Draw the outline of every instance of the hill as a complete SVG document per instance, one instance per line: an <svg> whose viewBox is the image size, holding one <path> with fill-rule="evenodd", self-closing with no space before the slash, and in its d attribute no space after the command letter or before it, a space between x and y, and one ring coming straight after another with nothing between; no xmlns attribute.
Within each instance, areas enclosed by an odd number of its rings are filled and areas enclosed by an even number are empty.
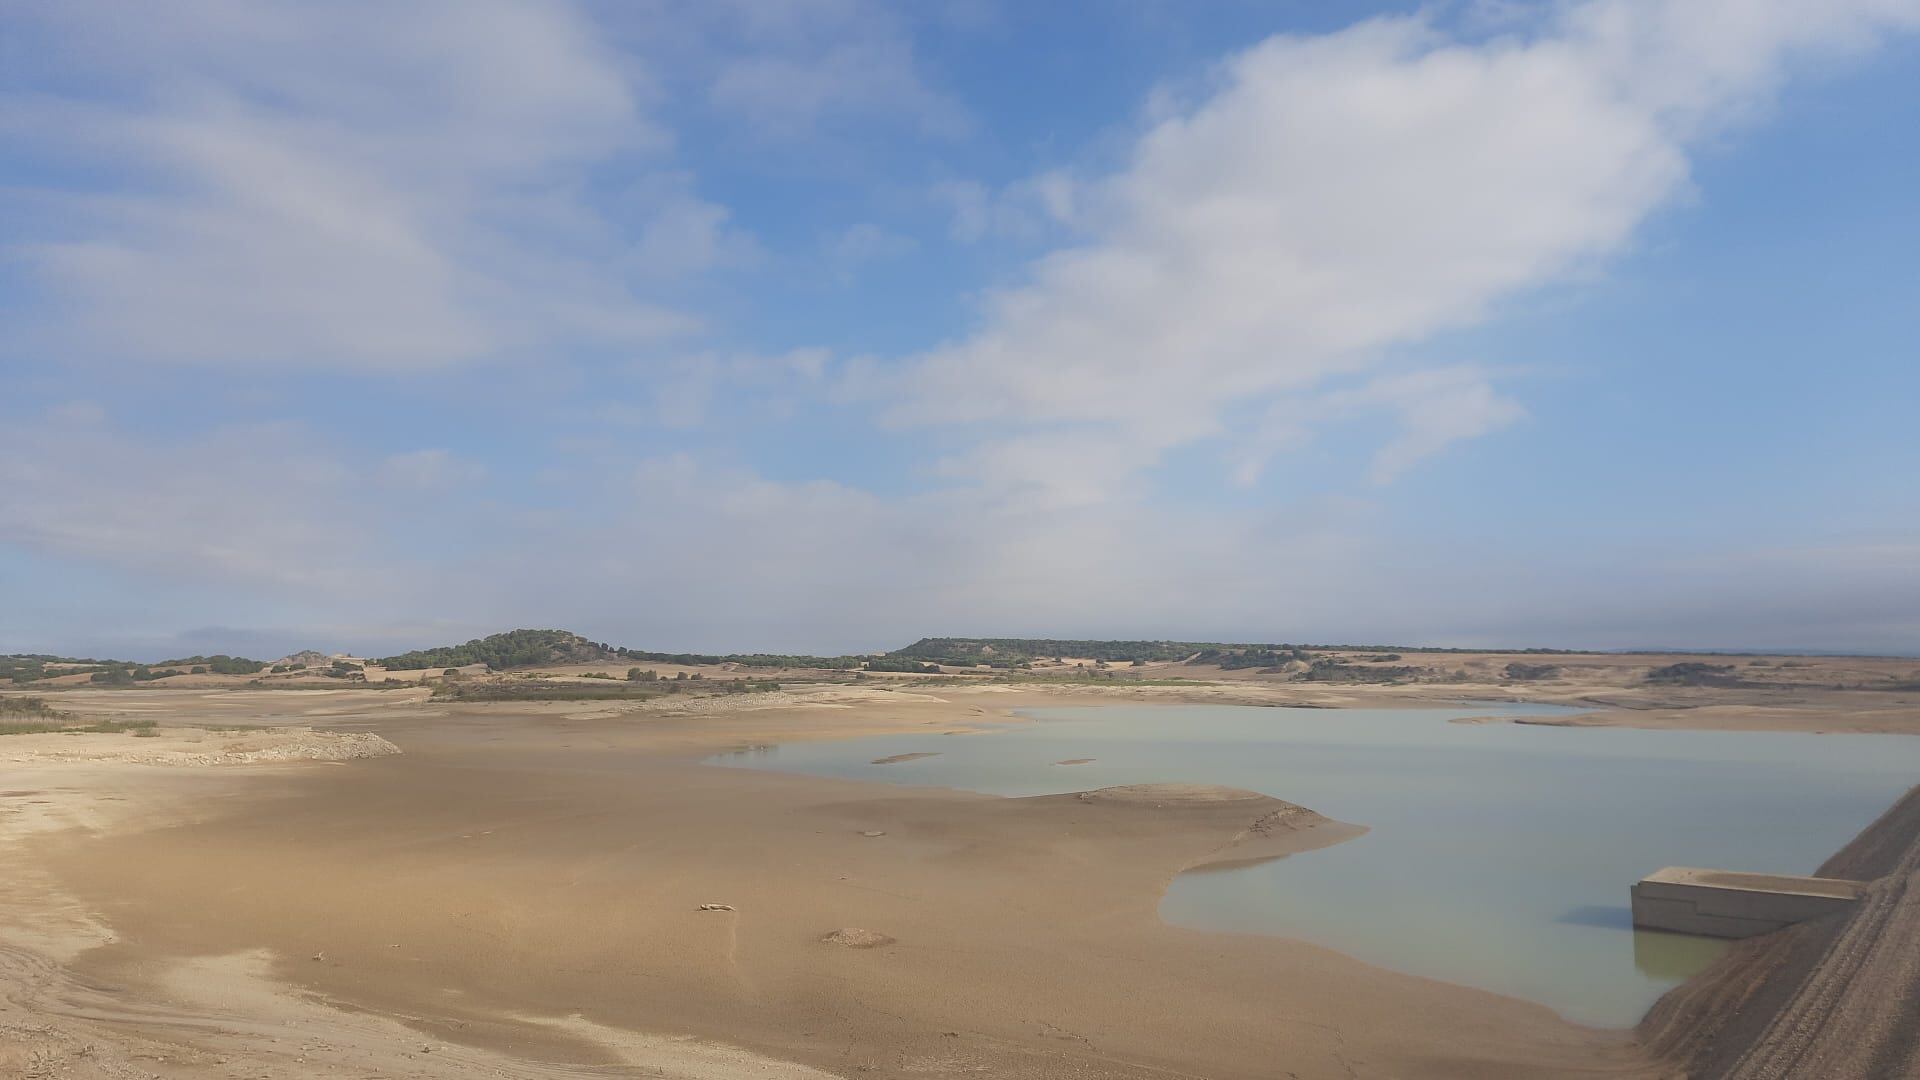
<svg viewBox="0 0 1920 1080"><path fill-rule="evenodd" d="M596 643L570 631L543 629L520 629L471 640L462 645L417 650L376 660L379 666L392 670L412 670L454 667L482 663L495 670L535 665L613 662L623 658L621 652L604 643Z"/></svg>
<svg viewBox="0 0 1920 1080"><path fill-rule="evenodd" d="M663 652L617 647L567 631L522 629L470 641L463 645L419 650L372 661L393 671L454 667L483 662L493 669L559 664L642 662L693 665L736 665L747 668L804 668L851 670L860 667L867 657L849 656L829 657L781 654L710 654Z"/></svg>
<svg viewBox="0 0 1920 1080"><path fill-rule="evenodd" d="M1497 649L1349 644L1307 644L1207 642L1201 641L930 637L886 654L891 657L962 666L985 664L995 667L1019 667L1035 659L1070 658L1098 660L1112 663L1188 661L1230 669L1269 666L1293 660L1312 660L1311 652L1369 653L1399 652L1445 654L1494 652L1554 655L1573 655L1577 650L1545 648Z"/></svg>
<svg viewBox="0 0 1920 1080"><path fill-rule="evenodd" d="M126 666L121 661L66 657L49 654L0 654L0 681L10 681L14 683L29 683L52 674L90 673L111 666Z"/></svg>

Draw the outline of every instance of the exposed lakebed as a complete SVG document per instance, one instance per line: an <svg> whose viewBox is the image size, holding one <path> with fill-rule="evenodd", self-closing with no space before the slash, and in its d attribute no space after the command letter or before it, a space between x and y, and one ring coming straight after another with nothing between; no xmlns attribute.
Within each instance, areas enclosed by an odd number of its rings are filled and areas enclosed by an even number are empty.
<svg viewBox="0 0 1920 1080"><path fill-rule="evenodd" d="M1663 865L1689 865L1790 874L1809 874L1920 779L1920 741L1905 736L1675 731L1448 722L1473 718L1564 715L1581 710L1534 706L1338 710L1192 705L1055 708L1022 711L1035 722L974 734L898 735L784 745L712 759L720 764L1023 796L1154 782L1217 784L1259 791L1372 830L1357 839L1272 862L1181 875L1172 883L1160 911L1174 925L1289 936L1319 943L1378 965L1536 1000L1576 1021L1601 1026L1630 1026L1664 991L1705 966L1724 946L1709 940L1632 930L1627 905L1629 884Z"/></svg>

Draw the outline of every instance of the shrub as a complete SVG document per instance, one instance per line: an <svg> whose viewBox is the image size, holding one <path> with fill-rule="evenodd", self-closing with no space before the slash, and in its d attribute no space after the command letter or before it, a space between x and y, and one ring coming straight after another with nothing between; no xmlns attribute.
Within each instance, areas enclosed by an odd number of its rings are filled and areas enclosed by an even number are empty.
<svg viewBox="0 0 1920 1080"><path fill-rule="evenodd" d="M1671 685L1704 686L1732 686L1740 684L1740 680L1731 674L1733 669L1732 665L1697 662L1682 662L1650 670L1646 678L1648 682Z"/></svg>

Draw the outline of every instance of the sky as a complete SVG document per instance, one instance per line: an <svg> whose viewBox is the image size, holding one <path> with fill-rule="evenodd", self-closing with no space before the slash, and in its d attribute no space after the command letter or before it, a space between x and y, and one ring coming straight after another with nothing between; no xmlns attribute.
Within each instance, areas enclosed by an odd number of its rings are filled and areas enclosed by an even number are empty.
<svg viewBox="0 0 1920 1080"><path fill-rule="evenodd" d="M560 627L638 649L839 653L894 648L925 634L1600 648L1803 649L1920 654L1920 0L1511 0L888 4L859 0L34 3L0 0L0 649L153 660L188 653L393 652L516 627Z"/></svg>

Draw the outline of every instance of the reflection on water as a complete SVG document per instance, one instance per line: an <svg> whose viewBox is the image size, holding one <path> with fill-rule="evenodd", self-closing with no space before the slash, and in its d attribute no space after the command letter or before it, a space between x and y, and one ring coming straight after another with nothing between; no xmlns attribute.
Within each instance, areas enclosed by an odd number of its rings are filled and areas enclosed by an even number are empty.
<svg viewBox="0 0 1920 1080"><path fill-rule="evenodd" d="M1629 930L1632 926L1630 905L1600 905L1588 904L1576 907L1561 916L1557 921L1571 925L1595 926Z"/></svg>
<svg viewBox="0 0 1920 1080"><path fill-rule="evenodd" d="M1372 830L1358 839L1290 858L1175 879L1160 910L1175 925L1284 935L1315 941L1383 966L1545 1002L1573 1020L1604 1026L1631 1026L1659 995L1724 952L1724 942L1632 930L1625 903L1631 882L1664 865L1706 865L1776 873L1808 874L1896 799L1920 775L1920 741L1901 736L1682 732L1445 722L1451 719L1573 711L1533 706L1403 710L1319 710L1213 706L1110 707L1034 710L1035 723L972 739L908 735L785 745L778 755L725 754L722 764L1024 795L1153 782L1211 783L1263 791ZM1070 769L1055 763L1090 758Z"/></svg>
<svg viewBox="0 0 1920 1080"><path fill-rule="evenodd" d="M1731 942L1718 939L1657 931L1637 930L1632 933L1634 951L1633 958L1636 969L1651 979L1666 982L1677 983L1700 971L1730 948Z"/></svg>
<svg viewBox="0 0 1920 1080"><path fill-rule="evenodd" d="M1731 941L1706 937L1634 928L1630 904L1612 905L1581 905L1564 914L1558 921L1570 925L1599 927L1632 934L1634 966L1641 974L1664 984L1678 983L1698 972L1732 946Z"/></svg>

